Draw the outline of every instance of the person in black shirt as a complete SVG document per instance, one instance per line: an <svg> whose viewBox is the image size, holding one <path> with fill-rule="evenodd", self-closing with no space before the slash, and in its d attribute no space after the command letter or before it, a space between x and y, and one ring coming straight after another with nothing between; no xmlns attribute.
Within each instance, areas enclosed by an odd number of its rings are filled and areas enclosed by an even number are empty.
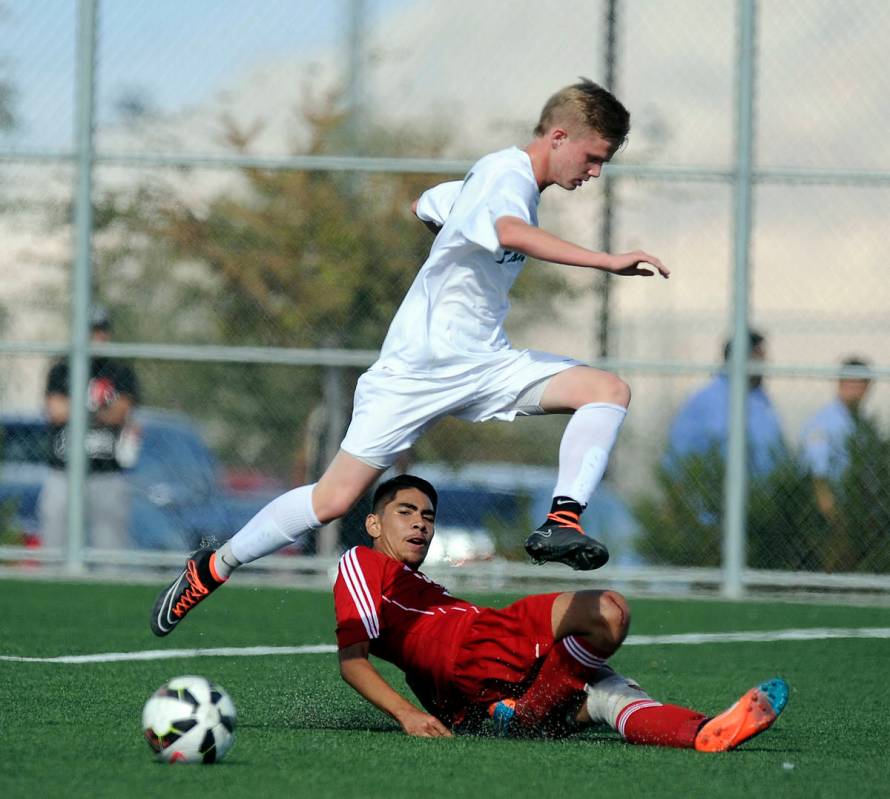
<svg viewBox="0 0 890 799"><path fill-rule="evenodd" d="M120 549L129 545L130 489L118 457L121 432L138 400L138 385L135 373L129 366L109 358L95 356L91 360L88 392L89 426L86 441L89 463L86 490L88 545L102 549ZM51 449L48 474L43 486L39 503L40 531L44 547L63 548L67 539L67 481L66 466L68 457L70 402L68 360L60 360L53 365L48 374L45 398L45 412L51 427ZM91 339L96 342L109 341L111 332L110 319L106 310L98 305L91 311Z"/></svg>

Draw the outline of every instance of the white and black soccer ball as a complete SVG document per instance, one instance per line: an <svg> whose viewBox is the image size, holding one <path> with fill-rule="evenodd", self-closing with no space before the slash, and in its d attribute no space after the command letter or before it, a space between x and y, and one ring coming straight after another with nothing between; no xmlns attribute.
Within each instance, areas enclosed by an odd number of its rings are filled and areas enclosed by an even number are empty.
<svg viewBox="0 0 890 799"><path fill-rule="evenodd" d="M233 745L236 713L231 697L220 687L200 676L183 676L172 679L158 689L148 700L143 708L142 723L145 738L158 760L167 762L200 763L217 763Z"/></svg>

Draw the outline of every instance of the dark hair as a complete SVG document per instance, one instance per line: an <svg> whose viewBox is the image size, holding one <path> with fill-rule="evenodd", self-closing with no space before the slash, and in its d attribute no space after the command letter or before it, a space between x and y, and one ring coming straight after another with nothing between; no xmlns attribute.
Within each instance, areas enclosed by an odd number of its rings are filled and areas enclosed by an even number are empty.
<svg viewBox="0 0 890 799"><path fill-rule="evenodd" d="M749 334L749 349L752 350L756 347L764 342L764 336L758 332L750 329ZM724 348L724 360L728 361L732 351L732 340L731 338L726 341Z"/></svg>
<svg viewBox="0 0 890 799"><path fill-rule="evenodd" d="M91 330L97 330L110 331L111 327L111 319L107 308L100 304L92 305L89 312L90 320L90 326Z"/></svg>
<svg viewBox="0 0 890 799"><path fill-rule="evenodd" d="M400 490L411 488L418 489L429 498L435 512L438 501L438 495L433 486L427 481L419 477L408 474L402 474L385 481L378 486L374 493L372 501L372 513L379 513L396 495Z"/></svg>
<svg viewBox="0 0 890 799"><path fill-rule="evenodd" d="M544 136L553 125L570 126L582 126L594 132L610 143L613 149L620 147L625 140L630 128L630 114L620 101L608 90L586 78L581 78L579 83L564 88L549 98L543 108L537 125L534 130L535 136ZM578 130L570 130L570 134L576 134Z"/></svg>
<svg viewBox="0 0 890 799"><path fill-rule="evenodd" d="M840 378L843 380L861 380L870 381L871 379L870 372L871 362L864 358L859 356L849 356L843 360L841 365L844 367L860 367L869 372L869 376L865 376L852 378Z"/></svg>

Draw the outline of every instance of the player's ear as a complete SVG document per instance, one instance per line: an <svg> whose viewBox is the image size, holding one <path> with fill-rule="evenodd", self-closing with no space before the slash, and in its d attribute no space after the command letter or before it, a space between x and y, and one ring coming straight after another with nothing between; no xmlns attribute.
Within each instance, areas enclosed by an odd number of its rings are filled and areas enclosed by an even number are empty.
<svg viewBox="0 0 890 799"><path fill-rule="evenodd" d="M382 533L379 516L373 513L366 515L365 523L366 531L372 539L378 539Z"/></svg>
<svg viewBox="0 0 890 799"><path fill-rule="evenodd" d="M550 141L551 147L555 149L563 144L568 138L568 133L565 129L558 127L553 127L550 132Z"/></svg>

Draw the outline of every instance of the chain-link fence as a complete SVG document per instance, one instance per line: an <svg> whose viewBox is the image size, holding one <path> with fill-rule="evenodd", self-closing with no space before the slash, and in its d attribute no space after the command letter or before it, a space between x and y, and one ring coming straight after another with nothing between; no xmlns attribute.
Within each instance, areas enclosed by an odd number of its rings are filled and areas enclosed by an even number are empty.
<svg viewBox="0 0 890 799"><path fill-rule="evenodd" d="M527 141L545 98L580 75L611 84L633 114L630 141L599 181L573 194L546 192L540 224L585 246L620 251L643 247L672 266L671 281L613 279L546 264L529 264L515 288L509 330L513 343L572 356L620 373L633 387L633 401L605 480L584 516L589 532L607 542L614 557L604 576L661 585L721 584L729 595L760 584L888 589L890 422L888 407L890 285L883 278L884 221L890 210L890 152L884 134L890 87L883 65L890 9L876 0L839 6L826 0L645 3L637 0L496 3L455 0L447 10L423 0L128 4L90 0L40 0L27 4L0 2L0 410L0 557L22 569L44 561L91 565L168 563L205 537L226 538L285 488L315 479L335 452L349 417L354 380L373 360L397 306L428 253L431 236L410 214L410 203L425 187L459 176L483 153ZM398 467L429 476L442 491L437 558L487 580L541 578L523 564L522 541L549 507L564 416L477 425L447 419L427 434ZM266 558L279 568L323 571L337 547L362 540L362 505L291 558ZM125 421L106 416L121 379L134 408ZM749 358L726 356L727 339L746 346L749 327L763 335ZM60 410L51 403L67 393L90 398ZM102 464L101 448L115 448L117 465ZM747 396L747 437L738 400ZM99 304L109 318L90 318Z"/></svg>

